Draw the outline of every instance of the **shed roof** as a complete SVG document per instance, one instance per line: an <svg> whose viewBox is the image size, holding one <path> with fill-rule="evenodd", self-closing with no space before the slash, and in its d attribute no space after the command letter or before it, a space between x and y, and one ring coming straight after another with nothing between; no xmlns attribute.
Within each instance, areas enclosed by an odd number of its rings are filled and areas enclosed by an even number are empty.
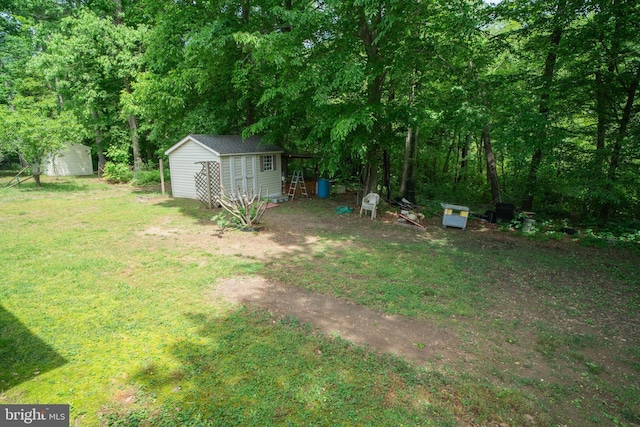
<svg viewBox="0 0 640 427"><path fill-rule="evenodd" d="M191 134L184 138L165 152L168 155L190 140L199 144L218 155L248 154L267 153L276 153L285 151L276 145L264 143L260 136L254 136L244 139L239 135L217 135Z"/></svg>

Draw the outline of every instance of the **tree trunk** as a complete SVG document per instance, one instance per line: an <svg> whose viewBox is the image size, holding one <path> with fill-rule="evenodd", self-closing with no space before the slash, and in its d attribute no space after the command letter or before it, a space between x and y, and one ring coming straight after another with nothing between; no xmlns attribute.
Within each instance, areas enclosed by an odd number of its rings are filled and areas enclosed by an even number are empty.
<svg viewBox="0 0 640 427"><path fill-rule="evenodd" d="M628 126L634 114L633 109L635 98L640 82L640 75L637 75L627 89L627 100L624 108L612 153L609 165L609 180L617 180L617 171L621 158L622 147L624 139L627 135Z"/></svg>
<svg viewBox="0 0 640 427"><path fill-rule="evenodd" d="M604 158L603 153L605 147L606 131L606 109L606 89L603 80L603 72L599 69L595 74L596 96L597 131L596 136L596 159ZM598 162L598 167L602 166L602 162Z"/></svg>
<svg viewBox="0 0 640 427"><path fill-rule="evenodd" d="M620 163L623 143L628 131L628 126L634 114L633 109L636 93L640 84L640 68L638 73L627 89L627 98L614 144L609 163L608 174L605 190L607 192L611 191L614 183L617 179L617 171ZM600 214L600 218L602 222L608 221L615 204L609 201L603 204Z"/></svg>
<svg viewBox="0 0 640 427"><path fill-rule="evenodd" d="M461 160L461 167L460 165L461 172L458 180L462 180L464 175L466 175L466 171L468 164L469 147L470 147L471 138L470 134L467 133L462 149Z"/></svg>
<svg viewBox="0 0 640 427"><path fill-rule="evenodd" d="M455 145L454 168L453 191L455 194L457 190L457 185L459 181L460 171L459 163L460 157L460 133L456 132L454 136Z"/></svg>
<svg viewBox="0 0 640 427"><path fill-rule="evenodd" d="M401 180L400 188L399 192L401 196L405 196L407 185L407 181L409 174L410 162L412 143L412 130L409 126L406 136L405 141L405 146L403 166Z"/></svg>
<svg viewBox="0 0 640 427"><path fill-rule="evenodd" d="M606 175L605 166L607 154L606 153L606 133L609 122L608 102L609 98L607 84L603 71L603 67L599 66L595 74L595 85L597 124L596 141L595 166L598 179ZM607 68L608 74L614 73L616 64L611 57ZM604 30L601 30L598 39L598 44L604 44L605 38ZM618 45L614 40L611 50L614 55L617 53ZM614 34L620 30L620 24L621 20L617 18Z"/></svg>
<svg viewBox="0 0 640 427"><path fill-rule="evenodd" d="M251 89L252 88L248 87L245 94L246 98L244 101L245 115L244 126L249 127L255 123L255 107L254 102L251 97ZM251 0L243 0L241 4L241 10L242 22L246 27L248 29L251 13ZM250 79L253 72L251 68L249 68L248 73L248 78ZM250 54L249 59L250 64L253 64Z"/></svg>
<svg viewBox="0 0 640 427"><path fill-rule="evenodd" d="M140 152L139 137L138 131L137 118L135 114L130 115L128 120L131 132L132 146L133 150L134 166L134 170L137 171L142 163Z"/></svg>
<svg viewBox="0 0 640 427"><path fill-rule="evenodd" d="M58 103L61 109L62 107L63 109L64 105L63 99L61 94L58 90L58 78L56 77L54 77L54 86L57 99Z"/></svg>
<svg viewBox="0 0 640 427"><path fill-rule="evenodd" d="M367 18L363 6L359 8L360 35L367 58L367 67L371 70L376 70L380 68L376 66L381 60L376 40L377 36L375 30L375 26L380 23L382 13L380 10L374 20L370 23ZM365 159L365 183L364 194L377 191L378 166L380 161L381 151L379 141L380 134L379 125L374 125L375 129L370 134L370 142ZM385 71L380 71L371 78L367 80L367 101L370 106L375 106L380 105L383 91L383 87L386 75ZM375 123L380 123L377 119Z"/></svg>
<svg viewBox="0 0 640 427"><path fill-rule="evenodd" d="M455 136L454 134L453 140L449 146L445 159L444 164L442 170L443 175L448 173L449 171L449 164L451 156L452 153L455 145L456 145Z"/></svg>
<svg viewBox="0 0 640 427"><path fill-rule="evenodd" d="M407 190L407 181L410 171L410 161L412 149L412 136L413 130L410 124L406 133L405 144L405 148L403 165L400 189L400 195L404 197ZM409 90L409 108L413 107L415 96L415 92L416 88L415 79L416 71L414 68L413 72Z"/></svg>
<svg viewBox="0 0 640 427"><path fill-rule="evenodd" d="M391 177L390 164L390 155L388 149L384 149L383 154L383 187L386 188L386 196L387 200L391 200L390 175Z"/></svg>
<svg viewBox="0 0 640 427"><path fill-rule="evenodd" d="M102 137L98 122L98 114L96 110L92 110L92 115L94 120L95 132L95 142L96 150L98 158L98 175L101 176L101 171L103 171L106 163L106 157L104 153L104 149L102 141Z"/></svg>
<svg viewBox="0 0 640 427"><path fill-rule="evenodd" d="M458 184L463 181L466 174L466 170L468 162L468 154L469 148L470 136L468 133L465 137L464 142L462 142L460 133L458 136L458 147L461 151L460 156L460 162L459 167L456 159L456 171L454 185L454 194L457 190Z"/></svg>
<svg viewBox="0 0 640 427"><path fill-rule="evenodd" d="M501 200L500 187L497 172L495 157L492 150L489 131L489 125L485 124L483 128L482 135L483 147L486 155L487 173L488 181L491 187L492 203L500 202Z"/></svg>
<svg viewBox="0 0 640 427"><path fill-rule="evenodd" d="M37 187L42 187L41 181L41 177L42 173L40 162L36 161L32 161L30 165L31 167L31 171L32 175Z"/></svg>
<svg viewBox="0 0 640 427"><path fill-rule="evenodd" d="M477 149L477 166L478 166L477 170L478 174L482 175L484 171L484 165L483 167L484 162L482 160L485 158L484 153L482 137L482 133L476 142L475 140L475 142Z"/></svg>
<svg viewBox="0 0 640 427"><path fill-rule="evenodd" d="M419 140L418 135L418 129L414 130L413 143L413 150L412 157L410 161L410 175L407 184L406 192L405 193L405 197L413 203L417 203L416 194L416 188L418 176L418 172L417 168L418 164L418 144Z"/></svg>
<svg viewBox="0 0 640 427"><path fill-rule="evenodd" d="M601 178L604 183L604 194L610 193L617 178L617 173L623 142L627 132L627 128L633 114L632 112L635 95L638 85L638 74L627 87L626 102L619 123L618 131L611 148L607 147L606 138L606 131L610 121L610 114L608 106L611 102L610 84L602 73L603 66L599 65L595 76L596 90L596 111L598 115L595 158L597 178ZM625 20L624 16L623 3L614 4L613 13L615 23L611 40L611 46L607 50L608 56L605 62L607 66L607 76L611 81L611 76L616 73L620 51L620 34ZM616 203L605 197L600 204L600 222L607 222ZM603 23L597 42L605 47L605 24Z"/></svg>
<svg viewBox="0 0 640 427"><path fill-rule="evenodd" d="M137 117L135 114L131 114L128 119L129 127L130 127L132 147L134 164L134 170L137 171L142 163L140 152L139 136L138 129ZM127 93L131 94L132 92L131 86L127 77L124 81Z"/></svg>
<svg viewBox="0 0 640 427"><path fill-rule="evenodd" d="M247 95L246 104L245 102L246 109L245 114L246 112L245 121L245 126L248 127L254 124L255 120L255 107L252 100L249 95L248 93Z"/></svg>
<svg viewBox="0 0 640 427"><path fill-rule="evenodd" d="M363 167L364 167L363 174L363 192L362 196L372 192L377 192L378 172L378 167L379 159L381 154L378 149L373 149L368 151L365 160Z"/></svg>
<svg viewBox="0 0 640 427"><path fill-rule="evenodd" d="M557 57L556 50L560 43L563 32L563 28L558 25L553 30L550 38L549 49L545 62L545 66L543 76L543 83L539 106L539 112L545 121L548 118L549 108L548 102L550 97L551 85L553 79ZM532 210L534 201L534 196L537 186L537 173L543 157L543 148L546 143L548 135L547 123L541 127L535 138L536 147L530 163L527 181L525 187L525 192L522 203L522 209L526 211ZM556 11L556 17L562 13L566 5L566 0L559 0L558 7Z"/></svg>
<svg viewBox="0 0 640 427"><path fill-rule="evenodd" d="M138 171L142 163L140 151L137 116L134 114L130 114L128 118L128 122L131 134L131 139L133 155L133 162L134 170ZM115 0L115 13L114 22L116 26L123 24L123 16L121 0ZM124 86L127 93L132 95L132 89L130 84L129 77L124 77Z"/></svg>
<svg viewBox="0 0 640 427"><path fill-rule="evenodd" d="M245 24L249 22L250 14L250 0L245 0L242 2L241 9L242 19Z"/></svg>

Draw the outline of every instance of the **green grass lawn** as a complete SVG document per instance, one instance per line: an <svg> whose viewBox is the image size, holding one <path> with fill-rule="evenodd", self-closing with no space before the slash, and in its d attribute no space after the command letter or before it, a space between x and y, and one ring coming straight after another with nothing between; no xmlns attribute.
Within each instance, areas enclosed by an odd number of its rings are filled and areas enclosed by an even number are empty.
<svg viewBox="0 0 640 427"><path fill-rule="evenodd" d="M282 282L340 296L391 313L444 322L451 318L474 319L480 311L491 308L499 297L478 284L512 276L515 287L536 286L539 293L552 292L563 312L568 304L589 315L597 302L576 295L569 276L585 266L580 258L569 264L553 255L530 253L515 255L493 247L482 252L437 241L404 245L399 253L397 243L386 242L339 249L346 236L326 233L321 238L337 250L316 251L294 278L290 270L241 257L211 253L171 236L149 238L145 231L156 225L211 234L213 226L202 222L212 215L193 202L149 203L129 186L110 186L91 178L47 180L42 190L25 184L21 188L0 189L0 403L70 403L73 425L394 425L522 425L533 417L538 425L551 425L556 422L531 391L457 369L433 372L388 355L375 355L339 339L323 336L294 319L278 320L261 311L216 304L208 295L215 280L236 275L262 274ZM530 328L539 349L553 357L568 355L581 361L588 375L618 401L618 406L595 410L592 416L597 421L631 425L638 422L638 340L626 357L636 362L627 380L615 388L599 379L604 368L591 364L583 348L590 343L543 322ZM596 267L619 274L628 294L626 309L636 313L639 306L637 264L623 260ZM523 325L479 318L477 328L501 340L523 340ZM555 388L542 390L556 400L571 392ZM513 273L521 268L523 259L530 263L526 275ZM581 288L581 293L597 292L594 284ZM501 264L489 264L486 257L501 257ZM345 280L355 276L370 280Z"/></svg>

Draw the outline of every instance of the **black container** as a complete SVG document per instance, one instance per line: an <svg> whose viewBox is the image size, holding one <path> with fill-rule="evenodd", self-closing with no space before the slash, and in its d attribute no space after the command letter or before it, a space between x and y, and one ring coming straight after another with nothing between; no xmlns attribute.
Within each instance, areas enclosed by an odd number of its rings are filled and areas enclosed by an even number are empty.
<svg viewBox="0 0 640 427"><path fill-rule="evenodd" d="M495 211L485 211L484 218L485 216L486 220L490 222L491 223L496 223L496 218Z"/></svg>
<svg viewBox="0 0 640 427"><path fill-rule="evenodd" d="M501 222L511 222L514 217L515 205L508 203L497 203L496 206L495 216L495 220Z"/></svg>

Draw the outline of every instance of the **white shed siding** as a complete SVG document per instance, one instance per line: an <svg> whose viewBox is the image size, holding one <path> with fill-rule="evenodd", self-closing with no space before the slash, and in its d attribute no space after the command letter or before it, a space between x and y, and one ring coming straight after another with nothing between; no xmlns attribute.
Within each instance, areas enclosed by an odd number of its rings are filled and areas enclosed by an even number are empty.
<svg viewBox="0 0 640 427"><path fill-rule="evenodd" d="M72 176L93 175L93 166L91 156L91 151L90 147L80 144L67 144L66 147L55 156L46 161L43 169L44 175L55 176Z"/></svg>
<svg viewBox="0 0 640 427"><path fill-rule="evenodd" d="M274 160L274 170L258 172L259 175L258 180L262 188L262 194L269 197L280 196L282 193L282 159L280 154L273 154ZM258 165L258 170L260 170L261 155L257 157Z"/></svg>
<svg viewBox="0 0 640 427"><path fill-rule="evenodd" d="M258 191L261 187L263 196L278 196L282 195L281 182L282 161L281 152L273 151L273 146L264 152L255 152L255 141L249 144L252 151L246 152L238 152L235 137L223 136L189 135L168 150L169 164L171 175L172 195L177 198L188 198L197 199L194 175L201 171L201 165L196 162L211 161L220 161L220 178L222 186L229 192L235 193L238 187ZM261 155L274 155L274 170L261 172Z"/></svg>
<svg viewBox="0 0 640 427"><path fill-rule="evenodd" d="M275 170L261 172L260 167L261 155L238 156L222 157L222 181L225 188L235 193L238 187L245 188L246 184L256 192L262 189L262 195L266 196L268 191L269 196L278 196L282 194L281 162L281 158L280 154L274 154L276 164Z"/></svg>
<svg viewBox="0 0 640 427"><path fill-rule="evenodd" d="M209 161L221 161L218 157L210 151L196 143L188 141L171 153L169 157L172 195L177 198L186 198L197 199L194 175L202 170L202 166L196 162Z"/></svg>
<svg viewBox="0 0 640 427"><path fill-rule="evenodd" d="M234 157L221 157L221 179L222 185L226 191L230 191L234 188L231 182L231 164Z"/></svg>
<svg viewBox="0 0 640 427"><path fill-rule="evenodd" d="M237 156L233 156L233 160L231 163L231 169L230 173L233 187L230 191L235 194L239 188L245 191L250 189L257 192L258 188L257 163L256 155L239 155Z"/></svg>
<svg viewBox="0 0 640 427"><path fill-rule="evenodd" d="M244 188L247 182L251 188L254 188L256 192L262 187L262 195L266 196L268 191L270 196L278 196L282 194L282 177L281 158L279 153L273 155L276 159L276 167L273 171L260 172L260 155L238 156L225 156L221 158L221 172L220 177L224 188L229 191L235 193L238 187Z"/></svg>
<svg viewBox="0 0 640 427"><path fill-rule="evenodd" d="M233 156L230 165L231 169L230 170L231 182L231 186L230 191L235 194L239 185L242 189L242 181L238 182L238 177L242 175L242 161L240 156Z"/></svg>

